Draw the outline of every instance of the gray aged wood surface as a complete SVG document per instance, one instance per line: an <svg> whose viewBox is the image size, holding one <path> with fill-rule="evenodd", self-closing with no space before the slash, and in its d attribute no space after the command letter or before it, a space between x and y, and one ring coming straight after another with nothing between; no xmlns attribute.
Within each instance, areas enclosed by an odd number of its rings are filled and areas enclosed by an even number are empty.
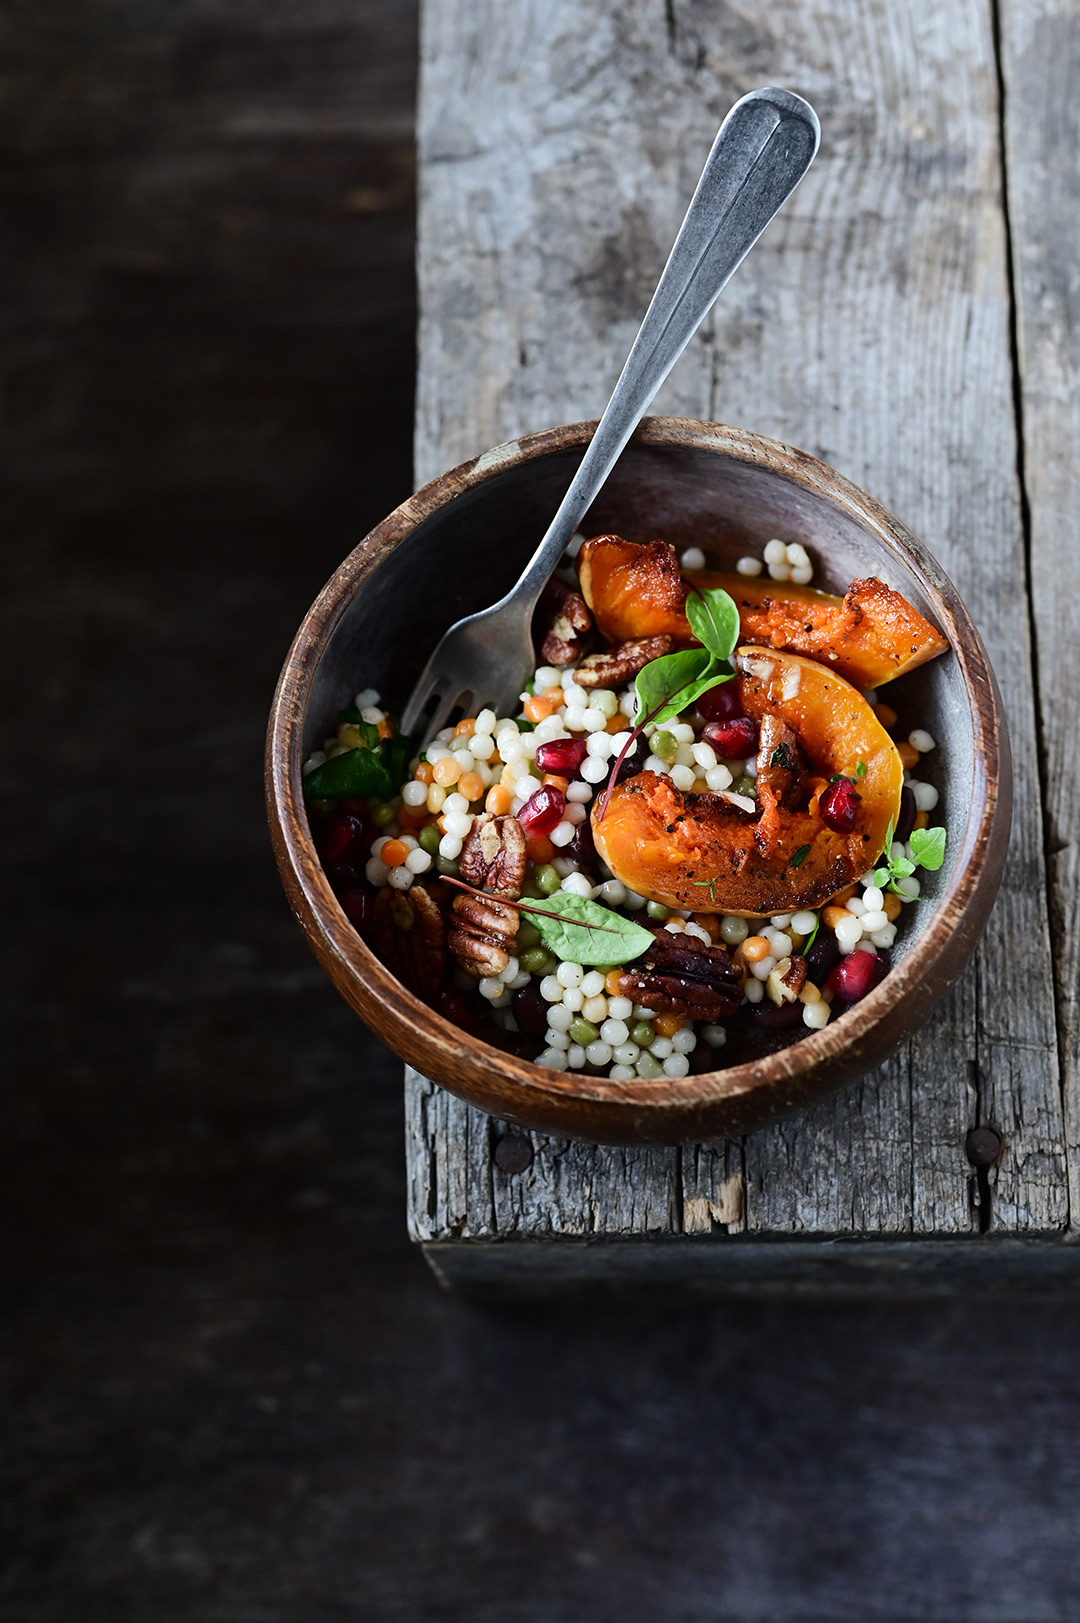
<svg viewBox="0 0 1080 1623"><path fill-rule="evenodd" d="M407 1079L411 1233L426 1242L569 1236L924 1237L1067 1235L1070 1211L1066 1140L1076 1146L1076 763L1065 683L1076 693L1077 600L1056 588L1077 513L1078 257L1056 217L1077 207L1075 112L1070 96L1078 47L1065 0L1003 4L1000 55L991 0L932 1L796 0L764 9L745 0L719 7L690 0L548 0L545 5L426 0L423 12L420 111L420 350L416 482L519 433L597 414L618 372L717 125L737 95L773 81L808 95L822 117L822 151L808 179L738 273L656 402L657 411L736 423L801 446L868 488L922 535L960 588L986 640L1005 695L1016 761L1016 824L1000 902L971 968L930 1025L860 1088L743 1142L634 1153L533 1138L530 1167L508 1174L491 1158L502 1129L417 1076ZM963 1153L967 1130L984 1122L1003 1134L1005 1155L981 1187ZM1019 291L1024 441L1019 441L1009 229ZM1042 722L1036 724L1028 570L1034 589ZM1049 791L1047 847L1036 744L1042 728ZM1051 951L1043 850L1050 850L1056 952ZM1003 158L1007 151L1012 219L1004 209ZM1056 1018L1067 1068L1064 1110Z"/></svg>

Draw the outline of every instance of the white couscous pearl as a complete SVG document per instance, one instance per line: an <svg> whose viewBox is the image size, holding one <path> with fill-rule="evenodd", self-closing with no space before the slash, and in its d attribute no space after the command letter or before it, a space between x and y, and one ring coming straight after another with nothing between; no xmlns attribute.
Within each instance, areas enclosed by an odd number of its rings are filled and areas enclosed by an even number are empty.
<svg viewBox="0 0 1080 1623"><path fill-rule="evenodd" d="M688 1055L696 1048L698 1039L697 1034L688 1026L675 1033L671 1040L674 1053Z"/></svg>
<svg viewBox="0 0 1080 1623"><path fill-rule="evenodd" d="M597 710L604 715L605 720L611 720L619 711L619 704L618 697L612 690L599 689L592 692L590 703L590 708Z"/></svg>
<svg viewBox="0 0 1080 1623"><path fill-rule="evenodd" d="M445 833L440 840L438 850L440 856L447 860L455 860L460 856L462 845L462 839L455 834Z"/></svg>
<svg viewBox="0 0 1080 1623"><path fill-rule="evenodd" d="M883 906L883 893L876 885L868 885L863 892L862 900L866 909L871 912L878 910Z"/></svg>
<svg viewBox="0 0 1080 1623"><path fill-rule="evenodd" d="M594 1041L586 1046L586 1057L589 1063L596 1066L600 1066L610 1063L612 1059L612 1048L608 1043L601 1041Z"/></svg>
<svg viewBox="0 0 1080 1623"><path fill-rule="evenodd" d="M478 984L478 990L485 999L493 1000L499 997L503 990L502 982L497 977L483 977Z"/></svg>
<svg viewBox="0 0 1080 1623"><path fill-rule="evenodd" d="M686 723L669 723L666 729L679 744L691 744L694 739L694 731L692 726Z"/></svg>
<svg viewBox="0 0 1080 1623"><path fill-rule="evenodd" d="M921 885L918 879L913 875L901 878L895 881L895 889L904 901L912 901L918 898L921 892Z"/></svg>
<svg viewBox="0 0 1080 1623"><path fill-rule="evenodd" d="M517 957L511 956L505 969L499 973L498 979L506 986L517 977L520 971L520 967Z"/></svg>
<svg viewBox="0 0 1080 1623"><path fill-rule="evenodd" d="M874 932L883 929L889 922L887 914L880 909L868 910L862 916L860 921L864 934L873 936Z"/></svg>
<svg viewBox="0 0 1080 1623"><path fill-rule="evenodd" d="M680 556L680 568L688 570L704 570L706 563L705 556L702 550L696 547L692 547L685 550Z"/></svg>
<svg viewBox="0 0 1080 1623"><path fill-rule="evenodd" d="M664 1074L670 1078L677 1079L685 1077L689 1072L689 1060L684 1054L674 1053L663 1062Z"/></svg>
<svg viewBox="0 0 1080 1623"><path fill-rule="evenodd" d="M593 787L587 783L574 781L570 783L566 792L566 798L569 803L585 805L593 798Z"/></svg>
<svg viewBox="0 0 1080 1623"><path fill-rule="evenodd" d="M561 1032L568 1032L574 1018L574 1012L561 1003L551 1005L548 1011L547 1016L549 1027L554 1030Z"/></svg>
<svg viewBox="0 0 1080 1623"><path fill-rule="evenodd" d="M600 1035L603 1040L611 1045L613 1049L627 1042L629 1038L629 1030L625 1022L619 1019L608 1018L601 1027Z"/></svg>
<svg viewBox="0 0 1080 1623"><path fill-rule="evenodd" d="M564 813L566 821L570 822L572 825L576 825L586 820L588 814L583 806L577 803L571 802L566 805Z"/></svg>
<svg viewBox="0 0 1080 1623"><path fill-rule="evenodd" d="M356 708L362 711L366 708L378 705L380 698L379 691L369 687L356 694L354 701Z"/></svg>
<svg viewBox="0 0 1080 1623"><path fill-rule="evenodd" d="M542 719L536 727L533 735L539 743L548 742L561 736L564 731L564 725L561 716L553 715Z"/></svg>
<svg viewBox="0 0 1080 1623"><path fill-rule="evenodd" d="M650 1045L649 1050L656 1059L663 1060L673 1054L673 1046L671 1040L662 1036L657 1036Z"/></svg>
<svg viewBox="0 0 1080 1623"><path fill-rule="evenodd" d="M583 725L586 731L590 732L601 731L605 728L607 718L602 710L590 704L585 710L583 717Z"/></svg>
<svg viewBox="0 0 1080 1623"><path fill-rule="evenodd" d="M443 817L445 834L463 840L471 831L473 819L468 813L452 813Z"/></svg>
<svg viewBox="0 0 1080 1623"><path fill-rule="evenodd" d="M729 769L723 764L717 764L716 766L707 770L705 776L707 788L714 793L719 793L729 788L733 781L732 775Z"/></svg>
<svg viewBox="0 0 1080 1623"><path fill-rule="evenodd" d="M714 1024L706 1024L701 1029L701 1036L708 1046L715 1048L723 1046L726 1041L726 1030L721 1026Z"/></svg>
<svg viewBox="0 0 1080 1623"><path fill-rule="evenodd" d="M661 776L666 776L669 772L668 764L657 756L650 754L647 758L643 770L651 771Z"/></svg>
<svg viewBox="0 0 1080 1623"><path fill-rule="evenodd" d="M787 545L782 541L777 539L769 540L764 549L764 560L766 564L782 564L788 561Z"/></svg>
<svg viewBox="0 0 1080 1623"><path fill-rule="evenodd" d="M586 1062L586 1050L581 1044L572 1044L566 1056L566 1063L569 1069L581 1069Z"/></svg>
<svg viewBox="0 0 1080 1623"><path fill-rule="evenodd" d="M746 982L744 986L744 996L747 1001L752 1004L760 1003L764 995L764 986L761 980L751 977Z"/></svg>
<svg viewBox="0 0 1080 1623"><path fill-rule="evenodd" d="M608 1073L610 1078L614 1080L629 1080L636 1077L636 1072L630 1064L619 1063L613 1065Z"/></svg>
<svg viewBox="0 0 1080 1623"><path fill-rule="evenodd" d="M548 837L552 845L559 848L567 846L574 840L576 829L574 823L564 819L549 833Z"/></svg>
<svg viewBox="0 0 1080 1623"><path fill-rule="evenodd" d="M745 577L755 577L761 575L763 565L760 559L750 556L744 556L737 561L736 572Z"/></svg>
<svg viewBox="0 0 1080 1623"><path fill-rule="evenodd" d="M781 931L777 930L771 934L770 939L771 952L777 961L790 956L793 946L790 936Z"/></svg>
<svg viewBox="0 0 1080 1623"><path fill-rule="evenodd" d="M488 733L475 733L470 743L470 750L476 762L486 762L490 760L496 749L495 740Z"/></svg>
<svg viewBox="0 0 1080 1623"><path fill-rule="evenodd" d="M406 868L415 875L427 872L432 864L432 859L429 853L419 848L410 852L405 864Z"/></svg>
<svg viewBox="0 0 1080 1623"><path fill-rule="evenodd" d="M888 921L884 926L872 933L869 938L872 944L876 947L886 949L892 947L896 938L896 925Z"/></svg>
<svg viewBox="0 0 1080 1623"><path fill-rule="evenodd" d="M384 886L387 882L390 870L377 856L372 856L365 866L365 876L369 883L377 887Z"/></svg>
<svg viewBox="0 0 1080 1623"><path fill-rule="evenodd" d="M563 961L556 971L556 978L563 987L567 988L581 986L585 977L585 971L580 964L570 961Z"/></svg>
<svg viewBox="0 0 1080 1623"><path fill-rule="evenodd" d="M909 734L908 743L920 753L928 753L936 748L936 741L925 729L915 729Z"/></svg>
<svg viewBox="0 0 1080 1623"><path fill-rule="evenodd" d="M524 802L531 798L534 793L542 787L540 780L528 774L524 775L516 780L514 787L516 796Z"/></svg>
<svg viewBox="0 0 1080 1623"><path fill-rule="evenodd" d="M594 757L602 761L606 761L612 753L612 736L604 732L595 732L589 735L586 745L589 757Z"/></svg>
<svg viewBox="0 0 1080 1623"><path fill-rule="evenodd" d="M816 913L809 910L802 910L792 915L790 922L792 929L802 936L808 936L814 929L818 921Z"/></svg>
<svg viewBox="0 0 1080 1623"><path fill-rule="evenodd" d="M717 756L711 745L706 742L702 741L695 743L692 747L692 755L695 763L707 771L717 765Z"/></svg>
<svg viewBox="0 0 1080 1623"><path fill-rule="evenodd" d="M724 916L721 920L720 930L723 941L730 946L736 946L746 939L749 932L749 925L746 919L735 916Z"/></svg>
<svg viewBox="0 0 1080 1623"><path fill-rule="evenodd" d="M633 1043L627 1043L614 1047L613 1056L619 1067L632 1067L640 1056L641 1051L638 1045Z"/></svg>
<svg viewBox="0 0 1080 1623"><path fill-rule="evenodd" d="M579 987L568 987L563 991L562 1002L565 1008L575 1014L581 1011L584 1001L583 995Z"/></svg>
<svg viewBox="0 0 1080 1623"><path fill-rule="evenodd" d="M865 902L861 898L852 896L844 905L853 916L859 917L867 910Z"/></svg>
<svg viewBox="0 0 1080 1623"><path fill-rule="evenodd" d="M609 907L619 907L625 903L627 891L620 881L612 879L602 884L599 893L600 900Z"/></svg>
<svg viewBox="0 0 1080 1623"><path fill-rule="evenodd" d="M803 1023L811 1030L823 1029L831 1017L831 1006L822 999L816 1003L803 1005L802 1015Z"/></svg>
<svg viewBox="0 0 1080 1623"><path fill-rule="evenodd" d="M598 784L605 780L609 775L610 770L607 761L591 754L583 763L580 769L582 777L588 784Z"/></svg>
<svg viewBox="0 0 1080 1623"><path fill-rule="evenodd" d="M587 899L592 899L595 891L585 875L579 872L572 872L562 880L561 889L571 894L581 896Z"/></svg>
<svg viewBox="0 0 1080 1623"><path fill-rule="evenodd" d="M554 1004L562 1000L564 989L563 985L554 975L544 976L540 983L540 992L545 1001Z"/></svg>
<svg viewBox="0 0 1080 1623"><path fill-rule="evenodd" d="M608 1012L606 996L596 995L585 1000L582 1006L581 1013L585 1019L596 1025L602 1024L606 1020Z"/></svg>
<svg viewBox="0 0 1080 1623"><path fill-rule="evenodd" d="M790 572L790 578L793 583L799 585L806 585L811 582L813 575L813 568L809 565L803 565L792 568Z"/></svg>
<svg viewBox="0 0 1080 1623"><path fill-rule="evenodd" d="M536 669L534 676L534 688L538 692L562 685L561 672L554 667L541 667ZM491 714L491 711L483 711L477 718L477 728L481 725L482 719Z"/></svg>
<svg viewBox="0 0 1080 1623"><path fill-rule="evenodd" d="M564 1056L560 1051L549 1047L543 1051L536 1061L538 1066L555 1070L562 1070L564 1061Z"/></svg>
<svg viewBox="0 0 1080 1623"><path fill-rule="evenodd" d="M413 882L414 874L403 864L389 870L388 884L393 888L403 891L409 889Z"/></svg>
<svg viewBox="0 0 1080 1623"><path fill-rule="evenodd" d="M918 810L928 812L934 810L937 806L939 797L937 789L931 784L921 782L912 785L914 797Z"/></svg>
<svg viewBox="0 0 1080 1623"><path fill-rule="evenodd" d="M787 562L794 567L805 567L811 563L810 557L801 543L787 543L785 550Z"/></svg>
<svg viewBox="0 0 1080 1623"><path fill-rule="evenodd" d="M696 775L691 767L683 765L675 765L670 770L669 774L676 788L681 792L688 792L692 790Z"/></svg>
<svg viewBox="0 0 1080 1623"><path fill-rule="evenodd" d="M776 965L776 959L771 952L763 958L750 966L752 976L763 983L766 979Z"/></svg>
<svg viewBox="0 0 1080 1623"><path fill-rule="evenodd" d="M600 994L604 988L604 977L594 969L585 973L580 983L583 994L586 998L591 998Z"/></svg>
<svg viewBox="0 0 1080 1623"><path fill-rule="evenodd" d="M551 1048L565 1052L570 1048L570 1038L563 1029L551 1027L545 1034L545 1040Z"/></svg>
<svg viewBox="0 0 1080 1623"><path fill-rule="evenodd" d="M426 802L428 785L418 781L413 781L404 785L402 792L402 799L404 804L411 807L419 807Z"/></svg>
<svg viewBox="0 0 1080 1623"><path fill-rule="evenodd" d="M609 1017L616 1020L629 1021L634 1013L632 1000L619 996L609 997L608 1004Z"/></svg>
<svg viewBox="0 0 1080 1623"><path fill-rule="evenodd" d="M835 934L837 943L842 953L846 954L851 952L862 938L863 930L861 920L851 915L840 920L836 925Z"/></svg>

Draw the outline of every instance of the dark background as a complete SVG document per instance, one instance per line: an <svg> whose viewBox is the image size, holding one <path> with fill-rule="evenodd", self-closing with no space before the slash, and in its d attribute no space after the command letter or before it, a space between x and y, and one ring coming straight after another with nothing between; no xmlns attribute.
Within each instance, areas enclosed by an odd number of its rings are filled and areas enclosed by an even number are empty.
<svg viewBox="0 0 1080 1623"><path fill-rule="evenodd" d="M3 378L5 827L5 1087L0 1147L4 1214L1 1616L12 1623L318 1623L342 1618L547 1623L922 1619L1017 1623L1080 1618L1080 1408L1077 1303L1012 1297L894 1302L759 1300L483 1308L443 1296L405 1236L400 1067L337 1001L305 952L273 874L259 796L262 731L277 668L306 604L348 548L411 489L414 6L401 0L9 0L0 15Z"/></svg>

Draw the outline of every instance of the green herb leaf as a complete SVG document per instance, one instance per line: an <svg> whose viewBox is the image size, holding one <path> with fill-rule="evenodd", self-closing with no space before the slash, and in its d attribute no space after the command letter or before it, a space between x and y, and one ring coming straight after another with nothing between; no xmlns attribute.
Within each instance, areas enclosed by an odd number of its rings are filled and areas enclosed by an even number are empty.
<svg viewBox="0 0 1080 1623"><path fill-rule="evenodd" d="M561 959L588 965L618 965L637 958L653 944L653 935L649 930L586 898L559 891L535 903L523 898L515 904L535 927L545 945Z"/></svg>
<svg viewBox="0 0 1080 1623"><path fill-rule="evenodd" d="M856 777L860 779L864 778L867 774L868 769L866 762L859 760L856 765L855 772Z"/></svg>
<svg viewBox="0 0 1080 1623"><path fill-rule="evenodd" d="M390 775L379 754L366 747L347 751L325 762L305 776L303 786L305 799L387 798L398 786L397 782L392 783Z"/></svg>
<svg viewBox="0 0 1080 1623"><path fill-rule="evenodd" d="M786 744L782 743L774 751L770 760L770 766L794 772L796 767L789 748Z"/></svg>
<svg viewBox="0 0 1080 1623"><path fill-rule="evenodd" d="M694 881L695 888L708 888L711 902L715 903L716 899L715 892L715 880L707 881Z"/></svg>
<svg viewBox="0 0 1080 1623"><path fill-rule="evenodd" d="M703 645L717 660L728 661L738 640L740 626L738 609L734 601L727 592L720 588L694 589L688 595L686 605L687 618L694 634Z"/></svg>
<svg viewBox="0 0 1080 1623"><path fill-rule="evenodd" d="M706 649L688 649L654 659L638 673L635 683L638 705L634 726L644 725L646 721L659 724L672 719L690 706L705 691L730 677L730 673L719 672L712 655Z"/></svg>
<svg viewBox="0 0 1080 1623"><path fill-rule="evenodd" d="M523 715L516 718L516 723L519 733L532 733L535 729L535 724Z"/></svg>
<svg viewBox="0 0 1080 1623"><path fill-rule="evenodd" d="M813 929L802 947L801 952L804 957L809 954L810 949L812 948L819 932L821 922L820 913L816 919Z"/></svg>
<svg viewBox="0 0 1080 1623"><path fill-rule="evenodd" d="M914 861L927 870L936 871L942 866L946 841L946 830L940 827L929 829L913 830L910 841L910 847Z"/></svg>
<svg viewBox="0 0 1080 1623"><path fill-rule="evenodd" d="M796 850L791 856L789 865L792 867L797 867L801 865L810 851L811 847L809 844L805 844Z"/></svg>

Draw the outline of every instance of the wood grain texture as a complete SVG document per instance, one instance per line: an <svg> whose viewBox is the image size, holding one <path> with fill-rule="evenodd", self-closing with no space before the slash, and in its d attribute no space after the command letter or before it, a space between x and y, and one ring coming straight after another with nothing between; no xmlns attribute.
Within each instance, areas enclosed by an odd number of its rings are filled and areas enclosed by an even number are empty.
<svg viewBox="0 0 1080 1623"><path fill-rule="evenodd" d="M744 1143L746 1225L760 1235L850 1233L964 1235L988 1221L962 1147L969 1127L988 1121L1004 1135L1005 1153L983 1184L997 1231L1061 1234L1068 1222L1065 1140L1052 993L1014 406L997 74L989 0L966 0L949 8L809 0L769 8L688 0L607 7L594 0L508 7L428 0L423 13L420 121L420 360L416 453L418 480L515 434L597 411L615 379L717 125L735 97L759 83L778 82L807 95L822 117L823 147L814 169L734 279L656 401L656 410L734 421L813 451L874 493L923 536L955 581L983 633L1000 679L1014 739L1017 815L1002 897L973 966L929 1028L868 1084ZM696 1155L693 1219L729 1176L729 1151ZM598 1190L560 1184L560 1201L578 1199L574 1213L535 1209L535 1224L578 1223ZM619 1210L657 1210L662 1196L632 1204L613 1186L606 1198Z"/></svg>
<svg viewBox="0 0 1080 1623"><path fill-rule="evenodd" d="M1009 200L1016 298L1025 482L1029 506L1031 571L1044 770L1048 870L1055 948L1056 984L1074 1211L1080 1201L1080 933L1076 904L1080 893L1080 760L1075 744L1075 719L1080 711L1080 600L1072 586L1080 481L1076 447L1080 433L1080 177L1074 157L1080 145L1080 110L1075 92L1080 74L1080 20L1070 0L1003 0L1001 39Z"/></svg>

